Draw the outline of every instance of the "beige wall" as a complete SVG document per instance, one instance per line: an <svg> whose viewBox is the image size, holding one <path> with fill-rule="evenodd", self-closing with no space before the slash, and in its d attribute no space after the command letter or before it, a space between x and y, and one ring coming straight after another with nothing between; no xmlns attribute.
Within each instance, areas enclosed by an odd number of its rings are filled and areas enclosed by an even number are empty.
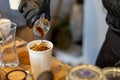
<svg viewBox="0 0 120 80"><path fill-rule="evenodd" d="M17 28L16 35L18 37L28 42L35 39L34 36L32 28L26 27L20 27L22 28Z"/></svg>

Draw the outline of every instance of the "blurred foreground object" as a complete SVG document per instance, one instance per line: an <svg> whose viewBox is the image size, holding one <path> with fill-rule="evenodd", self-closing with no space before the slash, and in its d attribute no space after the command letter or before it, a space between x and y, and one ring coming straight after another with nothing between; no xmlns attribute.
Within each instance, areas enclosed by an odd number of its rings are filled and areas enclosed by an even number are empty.
<svg viewBox="0 0 120 80"><path fill-rule="evenodd" d="M42 72L38 78L38 80L54 80L54 77L52 71L44 71L46 72Z"/></svg>
<svg viewBox="0 0 120 80"><path fill-rule="evenodd" d="M105 67L107 68L103 68L103 73L105 76L106 80L120 80L120 68L118 67Z"/></svg>
<svg viewBox="0 0 120 80"><path fill-rule="evenodd" d="M9 72L6 74L6 79L9 80L25 80L27 75L27 73L23 70L13 70Z"/></svg>
<svg viewBox="0 0 120 80"><path fill-rule="evenodd" d="M103 73L102 75L102 70L98 67L93 65L87 64L81 64L79 65L74 67L70 69L67 76L66 75L66 80L103 80L104 78Z"/></svg>
<svg viewBox="0 0 120 80"><path fill-rule="evenodd" d="M6 72L2 69L0 67L0 80L5 80L5 78Z"/></svg>
<svg viewBox="0 0 120 80"><path fill-rule="evenodd" d="M83 27L83 0L76 0L76 1L72 7L71 15L70 20L70 25L72 37L72 41L73 43L77 43L82 41L82 37Z"/></svg>

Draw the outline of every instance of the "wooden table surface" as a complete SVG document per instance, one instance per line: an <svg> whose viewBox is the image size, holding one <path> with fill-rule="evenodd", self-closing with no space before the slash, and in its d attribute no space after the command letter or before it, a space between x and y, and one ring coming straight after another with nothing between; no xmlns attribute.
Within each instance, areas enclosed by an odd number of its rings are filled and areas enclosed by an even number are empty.
<svg viewBox="0 0 120 80"><path fill-rule="evenodd" d="M8 72L15 69L23 69L27 71L31 71L29 58L28 51L26 46L21 46L23 47L18 47L17 50L19 58L19 62L20 62L19 66L14 68L2 68L7 72ZM67 73L69 68L70 68L70 66L61 62L54 57L52 58L51 69L52 73L53 71L54 76L54 80L65 80L65 77ZM26 44L26 42L22 40L18 40L16 41L17 45L17 46L22 44Z"/></svg>

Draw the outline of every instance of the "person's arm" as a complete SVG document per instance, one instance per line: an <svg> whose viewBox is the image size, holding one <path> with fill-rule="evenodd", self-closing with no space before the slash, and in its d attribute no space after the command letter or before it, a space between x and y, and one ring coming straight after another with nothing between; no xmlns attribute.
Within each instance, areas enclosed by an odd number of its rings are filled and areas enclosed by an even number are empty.
<svg viewBox="0 0 120 80"><path fill-rule="evenodd" d="M108 13L109 13L114 16L118 17L120 19L120 4L120 0L102 0L104 7L107 9ZM118 15L119 15L119 16L118 16Z"/></svg>
<svg viewBox="0 0 120 80"><path fill-rule="evenodd" d="M107 14L106 21L109 26L111 29L112 30L120 36L120 0L102 0L104 6L108 12Z"/></svg>
<svg viewBox="0 0 120 80"><path fill-rule="evenodd" d="M19 11L23 16L26 20L26 24L30 27L32 27L36 20L44 13L45 14L45 18L47 18L50 22L50 0L21 0L19 7Z"/></svg>

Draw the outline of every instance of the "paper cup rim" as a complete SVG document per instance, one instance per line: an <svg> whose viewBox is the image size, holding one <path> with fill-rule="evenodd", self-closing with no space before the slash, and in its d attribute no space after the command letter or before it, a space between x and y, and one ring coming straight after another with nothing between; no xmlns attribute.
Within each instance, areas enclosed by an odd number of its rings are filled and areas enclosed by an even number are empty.
<svg viewBox="0 0 120 80"><path fill-rule="evenodd" d="M1 18L0 21L0 25L7 23L11 23L11 20L6 18Z"/></svg>
<svg viewBox="0 0 120 80"><path fill-rule="evenodd" d="M38 53L42 52L46 52L52 49L53 47L53 43L51 41L47 40L43 40L44 41L49 43L50 44L50 48L48 50L42 51L35 51L29 48L30 45L34 42L41 42L42 40L32 40L34 41L29 41L31 42L27 43L27 49L32 52Z"/></svg>

